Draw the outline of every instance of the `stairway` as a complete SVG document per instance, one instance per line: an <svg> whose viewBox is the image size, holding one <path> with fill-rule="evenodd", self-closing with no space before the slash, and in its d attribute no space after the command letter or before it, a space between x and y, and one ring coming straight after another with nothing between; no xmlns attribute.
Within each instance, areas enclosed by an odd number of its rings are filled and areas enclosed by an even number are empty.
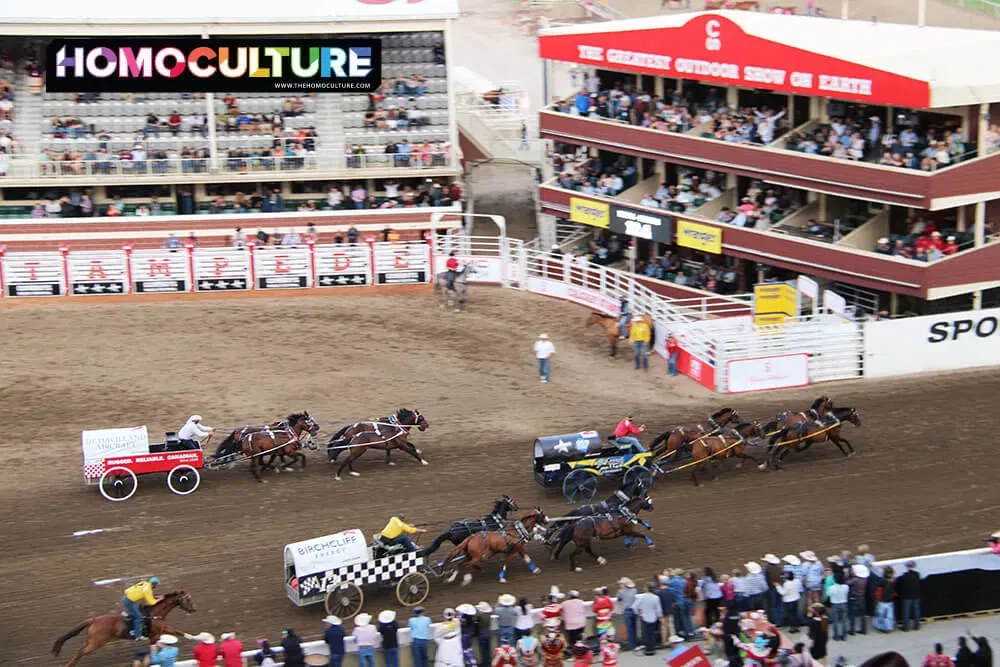
<svg viewBox="0 0 1000 667"><path fill-rule="evenodd" d="M338 94L317 94L317 108L316 129L318 137L317 156L319 170L340 170L346 168L345 150L345 134L343 124L343 108L342 104L343 96Z"/></svg>
<svg viewBox="0 0 1000 667"><path fill-rule="evenodd" d="M12 132L19 144L18 151L11 163L10 175L20 177L33 177L38 175L34 170L39 158L42 122L41 109L41 95L35 95L30 92L28 76L24 72L27 65L26 60L16 63L14 120ZM21 173L28 169L32 170L28 173Z"/></svg>

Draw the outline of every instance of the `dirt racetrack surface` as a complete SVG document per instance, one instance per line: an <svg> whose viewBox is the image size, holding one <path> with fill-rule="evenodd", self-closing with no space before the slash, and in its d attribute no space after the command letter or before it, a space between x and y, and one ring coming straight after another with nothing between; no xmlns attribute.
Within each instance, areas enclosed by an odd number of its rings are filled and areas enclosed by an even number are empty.
<svg viewBox="0 0 1000 667"><path fill-rule="evenodd" d="M996 373L942 376L918 381L840 383L799 391L722 399L683 379L669 379L658 360L650 374L634 373L628 360L607 361L600 332L583 328L584 308L508 290L477 288L467 314L442 312L428 293L168 303L41 303L0 311L0 434L0 500L7 516L0 546L0 627L6 664L58 664L48 653L53 640L85 617L118 609L119 586L99 587L92 582L120 576L159 575L165 590L185 588L198 604L196 615L173 614L169 621L189 632L236 630L248 644L292 624L308 639L319 635L322 605L297 609L285 598L282 575L282 545L348 528L376 532L391 513L405 510L412 522L432 524L485 514L496 495L509 492L526 508L539 503L555 516L568 507L557 492L537 488L531 475L530 442L535 436L598 428L605 432L629 409L653 431L699 419L726 403L762 420L782 409L804 409L819 391L862 411L863 429L844 431L859 451L846 460L829 444L789 458L786 473L766 473L724 465L718 479L695 489L686 475L656 482L651 522L657 547L626 550L618 540L597 545L610 562L575 575L531 545L544 573L533 577L517 562L506 589L494 581L500 565L493 561L468 589L433 581L428 606L432 613L462 601L494 600L503 589L537 598L551 583L584 591L626 575L641 579L665 566L730 568L770 551L782 554L810 548L823 555L867 541L880 557L977 547L982 536L998 528L992 412L1000 381ZM404 405L426 413L432 428L413 437L431 463L424 467L394 454L399 465L388 468L374 452L360 460L361 477L334 481L332 470L313 452L305 472L267 476L267 484L254 483L244 465L227 471L204 471L201 489L187 498L171 495L161 476L141 477L139 492L128 502L111 504L81 483L80 430L147 424L154 439L196 412L221 431L307 409L320 420L326 437L344 422L388 413ZM552 385L538 384L530 345L540 331L548 331L558 348ZM84 659L83 665L123 664L129 645ZM367 589L366 611L396 605L390 590ZM76 638L64 648L64 660L80 646ZM107 531L75 538L73 532L94 529Z"/></svg>

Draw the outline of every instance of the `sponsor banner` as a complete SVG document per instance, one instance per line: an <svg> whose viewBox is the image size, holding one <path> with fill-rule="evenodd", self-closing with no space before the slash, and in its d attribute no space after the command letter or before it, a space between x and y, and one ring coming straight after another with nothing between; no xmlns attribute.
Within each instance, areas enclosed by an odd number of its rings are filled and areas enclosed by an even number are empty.
<svg viewBox="0 0 1000 667"><path fill-rule="evenodd" d="M207 248L194 250L193 264L195 274L193 278L197 291L218 291L247 290L251 288L250 279L250 264L249 253L246 249L238 248Z"/></svg>
<svg viewBox="0 0 1000 667"><path fill-rule="evenodd" d="M354 244L333 244L314 247L314 256L317 287L332 287L365 286L371 283L371 253L368 245Z"/></svg>
<svg viewBox="0 0 1000 667"><path fill-rule="evenodd" d="M570 197L570 221L601 228L608 228L610 223L610 205L605 203L578 197Z"/></svg>
<svg viewBox="0 0 1000 667"><path fill-rule="evenodd" d="M927 82L820 54L754 35L734 21L715 13L700 13L680 26L539 36L540 56L544 59L580 63L588 67L707 82L719 85L778 91L790 94L861 101L871 104L919 109L930 107L930 88ZM777 25L770 20L760 25Z"/></svg>
<svg viewBox="0 0 1000 667"><path fill-rule="evenodd" d="M95 466L99 467L107 459L144 455L149 453L149 440L147 426L138 427L82 431L81 436L84 470L87 477L101 476L103 469L95 474Z"/></svg>
<svg viewBox="0 0 1000 667"><path fill-rule="evenodd" d="M533 276L529 276L526 281L526 289L530 292L562 299L574 302L617 317L620 312L620 305L617 298L600 294L599 292L586 288L553 280Z"/></svg>
<svg viewBox="0 0 1000 667"><path fill-rule="evenodd" d="M167 293L188 291L190 282L188 250L174 250L133 250L131 264L133 289L137 293Z"/></svg>
<svg viewBox="0 0 1000 667"><path fill-rule="evenodd" d="M199 450L186 450L188 451L169 452L109 458L104 459L104 466L105 470L118 466L125 467L137 474L165 471L179 465L185 465L200 469L203 465L203 452Z"/></svg>
<svg viewBox="0 0 1000 667"><path fill-rule="evenodd" d="M503 260L498 257L489 257L457 255L456 257L462 265L471 265L475 267L475 273L471 274L467 280L471 283L501 283L503 279ZM435 275L447 271L446 264L448 255L434 255ZM511 279L509 273L507 279Z"/></svg>
<svg viewBox="0 0 1000 667"><path fill-rule="evenodd" d="M754 285L754 324L760 326L784 324L786 318L798 316L798 291L790 285L783 283L769 283Z"/></svg>
<svg viewBox="0 0 1000 667"><path fill-rule="evenodd" d="M294 565L296 576L300 578L334 569L369 561L369 555L367 538L360 529L352 529L291 544L285 547L285 565Z"/></svg>
<svg viewBox="0 0 1000 667"><path fill-rule="evenodd" d="M123 294L128 292L128 281L126 255L121 251L81 251L69 253L68 258L70 293L76 295L111 294Z"/></svg>
<svg viewBox="0 0 1000 667"><path fill-rule="evenodd" d="M672 654L666 661L668 667L712 667L712 663L706 656L700 646L696 644L692 644L678 654Z"/></svg>
<svg viewBox="0 0 1000 667"><path fill-rule="evenodd" d="M304 288L309 286L309 280L311 273L311 264L309 248L305 246L298 247L276 246L261 246L256 248L253 254L254 266L257 289L273 289Z"/></svg>
<svg viewBox="0 0 1000 667"><path fill-rule="evenodd" d="M722 254L722 244L723 230L718 228L685 220L677 219L676 245L712 254Z"/></svg>
<svg viewBox="0 0 1000 667"><path fill-rule="evenodd" d="M374 255L376 278L378 284L419 284L428 282L430 269L427 244L423 242L406 242L402 243L374 243Z"/></svg>
<svg viewBox="0 0 1000 667"><path fill-rule="evenodd" d="M64 268L62 255L57 252L10 252L2 257L5 287L7 296L16 297L47 296L57 296L63 294L64 286Z"/></svg>
<svg viewBox="0 0 1000 667"><path fill-rule="evenodd" d="M809 358L807 354L788 355L735 360L727 362L727 393L740 393L809 386Z"/></svg>
<svg viewBox="0 0 1000 667"><path fill-rule="evenodd" d="M673 237L671 221L670 217L636 209L612 205L610 209L610 230L619 233L638 238L664 243L673 243Z"/></svg>
<svg viewBox="0 0 1000 667"><path fill-rule="evenodd" d="M681 346L678 356L678 371L692 379L712 391L716 391L716 384L715 369L714 365L692 354Z"/></svg>
<svg viewBox="0 0 1000 667"><path fill-rule="evenodd" d="M1000 308L984 310L888 320L865 322L865 352L864 375L868 377L884 377L916 373L924 373L1000 365Z"/></svg>

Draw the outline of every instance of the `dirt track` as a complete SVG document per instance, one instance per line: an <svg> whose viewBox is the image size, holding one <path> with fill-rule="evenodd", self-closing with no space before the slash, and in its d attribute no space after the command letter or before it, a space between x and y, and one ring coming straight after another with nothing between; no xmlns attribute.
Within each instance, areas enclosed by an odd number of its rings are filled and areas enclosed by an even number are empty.
<svg viewBox="0 0 1000 667"><path fill-rule="evenodd" d="M252 639L294 624L308 638L319 633L319 607L296 609L284 597L281 562L283 544L353 526L373 533L390 513L405 509L414 520L430 523L484 514L495 496L504 492L557 513L566 507L557 493L538 490L530 473L529 444L533 436L609 426L630 408L653 430L702 418L724 402L686 380L670 381L659 366L648 375L635 375L627 361L606 362L601 334L581 328L586 311L573 305L486 287L476 291L469 314L442 313L428 294L118 304L56 303L0 311L2 425L0 501L19 520L7 524L0 545L3 599L0 632L5 639L5 662L56 664L47 654L52 640L84 617L115 609L120 592L91 582L124 575L158 574L167 589L184 587L194 595L199 613L170 619L189 632L235 630ZM657 548L629 552L618 542L598 546L611 563L576 574L538 554L544 573L535 579L515 564L509 589L536 596L553 583L583 591L626 574L639 578L665 566L734 566L768 551L783 553L810 548L824 555L868 541L880 556L974 547L982 535L999 527L993 483L998 470L988 430L1000 376L992 373L889 383L847 383L822 387L840 404L860 407L865 427L848 433L860 454L846 461L829 445L789 459L789 471L777 475L725 467L718 480L695 490L685 476L657 484L652 522ZM372 454L361 460L362 477L338 482L314 453L306 472L271 476L267 485L253 482L245 468L205 473L202 487L190 498L172 496L160 478L143 478L133 500L113 506L81 483L79 430L147 423L153 435L178 428L190 413L198 412L220 430L309 408L329 434L341 421L383 414L402 406L417 407L429 417L432 429L414 437L432 464L424 468L407 459L390 469ZM495 563L467 590L434 582L428 604L433 612L456 602L496 599ZM764 418L780 409L806 406L815 391L796 391L728 400L747 415ZM538 385L529 347L540 330L549 331L558 348L552 385ZM372 590L365 607L372 612L394 603L391 593ZM127 646L82 664L116 664ZM99 528L116 530L74 539L73 531Z"/></svg>

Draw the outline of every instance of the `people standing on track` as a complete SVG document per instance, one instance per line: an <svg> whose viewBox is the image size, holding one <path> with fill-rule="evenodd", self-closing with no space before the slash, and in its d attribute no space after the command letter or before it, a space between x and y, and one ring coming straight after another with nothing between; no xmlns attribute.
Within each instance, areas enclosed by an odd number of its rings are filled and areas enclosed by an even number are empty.
<svg viewBox="0 0 1000 667"><path fill-rule="evenodd" d="M534 352L537 360L540 379L540 383L549 383L551 376L551 358L555 351L555 346L549 339L547 334L541 333L534 345Z"/></svg>
<svg viewBox="0 0 1000 667"><path fill-rule="evenodd" d="M678 375L678 363L680 348L676 338L671 334L667 336L666 345L667 359L668 369L668 373L673 376Z"/></svg>
<svg viewBox="0 0 1000 667"><path fill-rule="evenodd" d="M649 325L643 317L637 312L633 319L629 336L629 340L633 345L635 370L639 370L641 368L648 371L648 360L649 346L651 342L652 332Z"/></svg>
<svg viewBox="0 0 1000 667"><path fill-rule="evenodd" d="M126 588L123 595L122 604L126 612L131 616L132 624L131 638L140 641L147 639L142 634L144 622L145 607L152 607L161 599L154 595L154 590L160 583L158 577L154 576L146 580L140 581Z"/></svg>
<svg viewBox="0 0 1000 667"><path fill-rule="evenodd" d="M626 417L621 420L615 428L614 435L615 443L620 450L630 447L632 451L639 452L646 452L645 448L635 436L645 430L644 424L637 427L632 423L633 413L628 413Z"/></svg>
<svg viewBox="0 0 1000 667"><path fill-rule="evenodd" d="M391 518L381 533L381 535L386 545L403 545L407 551L417 551L417 548L409 537L412 534L427 533L426 529L417 528L404 522L405 517L405 513L399 513Z"/></svg>
<svg viewBox="0 0 1000 667"><path fill-rule="evenodd" d="M191 416L187 422L182 426L178 433L178 437L181 445L188 449L201 449L200 439L211 435L215 429L201 424L202 419L201 415L196 414Z"/></svg>

